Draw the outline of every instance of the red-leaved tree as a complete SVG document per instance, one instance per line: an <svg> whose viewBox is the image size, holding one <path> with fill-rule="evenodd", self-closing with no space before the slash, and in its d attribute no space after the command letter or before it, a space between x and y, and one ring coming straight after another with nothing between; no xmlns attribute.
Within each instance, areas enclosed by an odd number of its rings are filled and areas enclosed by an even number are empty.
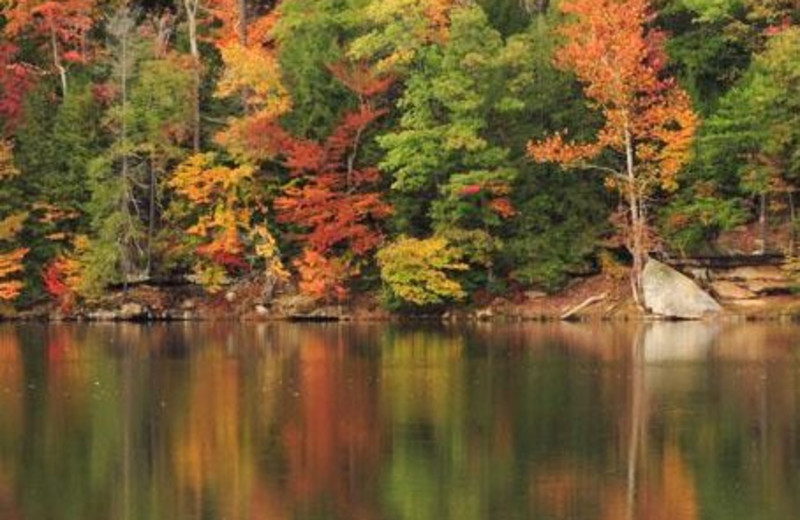
<svg viewBox="0 0 800 520"><path fill-rule="evenodd" d="M94 24L95 0L12 0L4 14L8 22L4 30L9 38L15 39L25 36L32 36L46 48L50 57L52 67L59 77L62 89L62 95L66 96L68 88L67 75L68 68L71 63L87 63L91 57L93 48L88 34Z"/></svg>
<svg viewBox="0 0 800 520"><path fill-rule="evenodd" d="M304 255L295 262L301 277L301 290L318 298L341 299L346 293L346 280L358 273L358 260L377 248L383 238L378 224L391 213L391 207L383 200L376 186L381 177L377 167L359 165L359 153L367 128L386 113L385 109L374 107L373 97L386 91L391 83L391 79L374 76L364 66L334 66L331 71L360 98L359 108L345 114L330 137L321 143L299 138L280 132L279 147L283 163L289 170L293 180L275 202L278 222L296 226L302 230L296 237L304 244Z"/></svg>
<svg viewBox="0 0 800 520"><path fill-rule="evenodd" d="M25 94L32 83L32 72L30 67L15 60L19 49L16 45L6 42L0 42L0 136L9 133L13 130L20 118Z"/></svg>

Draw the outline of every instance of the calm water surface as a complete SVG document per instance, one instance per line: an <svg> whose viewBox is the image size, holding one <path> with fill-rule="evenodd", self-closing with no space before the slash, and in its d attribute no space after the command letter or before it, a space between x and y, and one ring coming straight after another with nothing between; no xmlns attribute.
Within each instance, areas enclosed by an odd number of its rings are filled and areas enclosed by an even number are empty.
<svg viewBox="0 0 800 520"><path fill-rule="evenodd" d="M650 324L625 327L562 325L479 326L464 328L268 324L143 326L124 324L81 326L0 326L0 520L21 520L424 519L760 520L800 518L800 327L766 325Z"/></svg>

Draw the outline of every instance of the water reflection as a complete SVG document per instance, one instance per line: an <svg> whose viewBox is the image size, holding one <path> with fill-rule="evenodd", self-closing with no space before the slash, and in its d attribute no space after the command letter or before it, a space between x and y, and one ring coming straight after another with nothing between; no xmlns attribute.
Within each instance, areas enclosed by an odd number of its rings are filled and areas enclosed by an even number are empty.
<svg viewBox="0 0 800 520"><path fill-rule="evenodd" d="M800 509L800 445L798 407L798 328L761 325L719 325L699 323L656 323L622 327L573 325L476 326L467 330L378 326L295 325L47 326L0 327L0 518L25 520L98 519L514 519L789 519Z"/></svg>

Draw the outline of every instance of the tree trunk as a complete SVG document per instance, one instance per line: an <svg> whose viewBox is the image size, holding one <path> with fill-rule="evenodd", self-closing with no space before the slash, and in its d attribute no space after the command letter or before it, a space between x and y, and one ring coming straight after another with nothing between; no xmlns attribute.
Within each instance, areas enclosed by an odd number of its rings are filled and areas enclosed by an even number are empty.
<svg viewBox="0 0 800 520"><path fill-rule="evenodd" d="M122 151L121 164L121 179L123 190L120 202L121 210L122 214L128 217L127 220L130 221L129 210L128 186L129 182L129 163L127 153L127 82L128 54L127 56L128 31L126 27L121 37L121 96L122 110L120 138ZM130 272L130 265L126 241L123 237L120 243L120 260L123 278L123 290L127 292L127 285Z"/></svg>
<svg viewBox="0 0 800 520"><path fill-rule="evenodd" d="M247 25L248 21L247 12L247 4L246 0L238 0L238 15L237 30L239 42L243 47L247 47Z"/></svg>
<svg viewBox="0 0 800 520"><path fill-rule="evenodd" d="M66 69L62 64L58 46L58 42L55 27L51 25L51 43L54 66L58 72L62 89L62 97L66 99L67 93L67 84Z"/></svg>
<svg viewBox="0 0 800 520"><path fill-rule="evenodd" d="M795 241L796 209L794 201L794 191L790 190L788 192L788 198L790 213L789 239L788 252L788 256L794 257L795 251Z"/></svg>
<svg viewBox="0 0 800 520"><path fill-rule="evenodd" d="M193 62L193 90L192 101L193 105L192 109L193 129L193 150L196 154L200 151L201 137L200 96L201 81L200 58L197 35L197 13L199 4L199 0L184 0L184 5L187 15L187 20L189 35L190 54Z"/></svg>
<svg viewBox="0 0 800 520"><path fill-rule="evenodd" d="M634 300L638 307L642 309L642 276L646 254L644 240L644 226L640 195L638 191L638 185L634 169L634 154L632 138L629 128L626 122L624 130L626 154L627 193L628 199L631 230L631 235L629 239L632 258L631 287Z"/></svg>
<svg viewBox="0 0 800 520"><path fill-rule="evenodd" d="M153 242L155 229L156 205L156 182L157 178L155 170L155 162L151 156L149 163L149 196L148 223L146 261L146 272L148 279L151 275Z"/></svg>
<svg viewBox="0 0 800 520"><path fill-rule="evenodd" d="M762 192L760 195L759 210L759 229L761 241L761 254L765 254L767 251L767 209L766 211L767 197L766 192Z"/></svg>

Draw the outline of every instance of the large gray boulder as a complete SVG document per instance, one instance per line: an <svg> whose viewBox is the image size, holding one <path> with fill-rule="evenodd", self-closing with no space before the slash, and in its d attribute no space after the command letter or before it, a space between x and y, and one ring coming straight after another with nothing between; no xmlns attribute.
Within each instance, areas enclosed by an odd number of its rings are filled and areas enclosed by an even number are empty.
<svg viewBox="0 0 800 520"><path fill-rule="evenodd" d="M705 292L691 279L668 266L653 259L649 259L643 273L643 292L645 307L655 314L669 318L690 319L698 319L721 312L722 308L710 295Z"/></svg>

